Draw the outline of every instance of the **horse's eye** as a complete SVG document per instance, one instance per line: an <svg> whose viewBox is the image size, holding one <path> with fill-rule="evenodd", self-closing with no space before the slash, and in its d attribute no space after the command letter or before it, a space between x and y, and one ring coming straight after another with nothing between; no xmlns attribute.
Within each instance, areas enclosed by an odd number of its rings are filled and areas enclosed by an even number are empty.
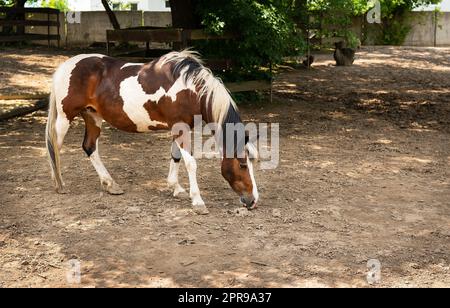
<svg viewBox="0 0 450 308"><path fill-rule="evenodd" d="M240 163L240 167L241 169L245 169L249 167L248 166L247 163Z"/></svg>

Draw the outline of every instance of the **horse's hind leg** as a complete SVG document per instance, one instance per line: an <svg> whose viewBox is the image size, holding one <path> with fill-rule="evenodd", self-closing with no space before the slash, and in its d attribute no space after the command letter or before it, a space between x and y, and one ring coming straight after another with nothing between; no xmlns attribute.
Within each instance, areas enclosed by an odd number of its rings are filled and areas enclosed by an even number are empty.
<svg viewBox="0 0 450 308"><path fill-rule="evenodd" d="M53 151L57 151L59 157L63 145L64 139L70 127L70 122L63 116L59 114L56 119L55 124L56 146L58 147ZM56 169L57 171L53 176L57 192L64 195L67 191L66 191L64 182L62 178L61 171L60 161L59 158L56 162L58 165Z"/></svg>
<svg viewBox="0 0 450 308"><path fill-rule="evenodd" d="M94 111L89 110L85 110L81 114L85 122L85 135L83 143L83 148L86 153L90 159L92 163L100 178L101 184L103 189L109 193L113 195L118 195L123 194L123 191L117 183L113 179L105 167L100 158L98 148L98 139L100 135L102 123L103 119L97 115Z"/></svg>

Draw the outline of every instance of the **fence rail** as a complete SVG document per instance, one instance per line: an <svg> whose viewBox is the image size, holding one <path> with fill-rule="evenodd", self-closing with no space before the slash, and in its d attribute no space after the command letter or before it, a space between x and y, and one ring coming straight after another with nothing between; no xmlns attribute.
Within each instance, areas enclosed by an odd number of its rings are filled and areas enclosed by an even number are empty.
<svg viewBox="0 0 450 308"><path fill-rule="evenodd" d="M47 34L39 34L25 33L25 30L8 33L0 32L0 42L31 41L47 40L49 48L52 40L57 40L59 48L61 37L60 32L60 11L56 9L46 8L22 8L0 7L0 26L4 28L7 27L13 27L25 29L25 27L47 27ZM28 20L26 16L30 14L44 14L47 16L39 20ZM51 28L53 27L57 29L57 34L51 34ZM55 16L57 20L52 20L51 16Z"/></svg>
<svg viewBox="0 0 450 308"><path fill-rule="evenodd" d="M173 50L188 48L190 42L194 41L209 40L222 40L237 39L236 35L228 33L220 36L208 34L202 29L161 28L153 27L137 27L128 29L114 30L106 30L107 44L107 54L111 55L110 42L137 42L146 43L146 54L150 53L149 45L151 42L173 44ZM261 90L271 90L273 84L269 81L263 80L250 80L248 81L226 84L231 92L243 92ZM228 70L232 68L234 62L230 59L205 59L207 66L214 70ZM148 57L132 57L131 54L123 54L117 56L130 62L148 62L154 58Z"/></svg>
<svg viewBox="0 0 450 308"><path fill-rule="evenodd" d="M54 14L59 14L60 11L58 9L48 8L26 8L6 7L0 7L0 13L35 13Z"/></svg>

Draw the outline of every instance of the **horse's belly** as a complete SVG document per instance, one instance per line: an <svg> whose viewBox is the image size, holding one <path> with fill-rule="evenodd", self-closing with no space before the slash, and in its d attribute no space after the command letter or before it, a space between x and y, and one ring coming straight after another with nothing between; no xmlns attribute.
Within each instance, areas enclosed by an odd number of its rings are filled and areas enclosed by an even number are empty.
<svg viewBox="0 0 450 308"><path fill-rule="evenodd" d="M152 130L167 129L168 125L167 123L159 120L153 119L151 117L144 105L138 104L124 104L123 111L131 121L136 127L136 132L147 132Z"/></svg>
<svg viewBox="0 0 450 308"><path fill-rule="evenodd" d="M146 109L142 106L127 106L127 108L121 107L119 108L115 107L106 108L102 108L102 113L101 115L104 120L116 128L124 131L141 133L156 130L165 130L169 128L168 124L165 122L160 120L152 119L150 115Z"/></svg>

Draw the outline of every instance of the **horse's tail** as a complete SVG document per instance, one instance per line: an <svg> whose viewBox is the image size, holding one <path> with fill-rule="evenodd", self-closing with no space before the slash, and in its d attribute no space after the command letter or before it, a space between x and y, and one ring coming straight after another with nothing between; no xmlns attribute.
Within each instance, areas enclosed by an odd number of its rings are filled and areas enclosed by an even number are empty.
<svg viewBox="0 0 450 308"><path fill-rule="evenodd" d="M57 110L55 92L54 85L52 85L51 93L49 99L49 106L48 119L46 129L46 146L52 174L52 177L55 182L57 188L60 192L63 188L63 183L61 174L60 161L60 157L59 148L57 142L57 133L56 126L57 114Z"/></svg>

